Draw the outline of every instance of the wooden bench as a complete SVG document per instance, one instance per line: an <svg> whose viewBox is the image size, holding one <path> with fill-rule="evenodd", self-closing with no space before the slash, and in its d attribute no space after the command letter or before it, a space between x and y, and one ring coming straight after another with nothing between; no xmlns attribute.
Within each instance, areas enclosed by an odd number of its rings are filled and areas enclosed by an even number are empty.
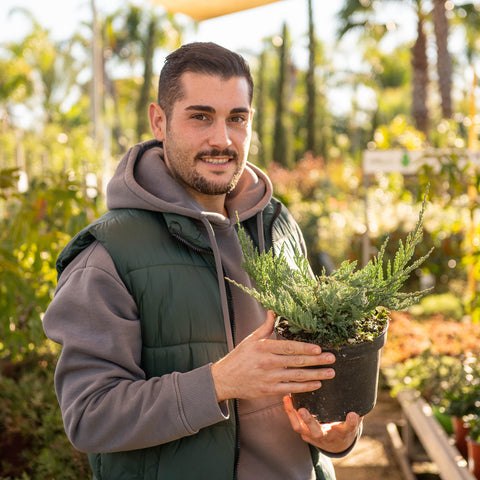
<svg viewBox="0 0 480 480"><path fill-rule="evenodd" d="M387 426L388 432L405 478L409 480L415 478L409 466L413 455L415 436L417 437L431 461L437 465L441 480L476 480L468 468L467 462L460 453L434 416L430 405L414 391L407 390L399 393L397 397L405 417L406 422L400 438L397 428L391 424Z"/></svg>

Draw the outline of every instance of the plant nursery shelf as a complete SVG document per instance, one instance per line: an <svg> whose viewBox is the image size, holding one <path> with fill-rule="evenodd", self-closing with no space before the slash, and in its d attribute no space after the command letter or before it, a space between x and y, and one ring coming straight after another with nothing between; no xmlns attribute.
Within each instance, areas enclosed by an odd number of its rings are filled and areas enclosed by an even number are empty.
<svg viewBox="0 0 480 480"><path fill-rule="evenodd" d="M403 439L405 443L405 452L408 458L413 450L413 440L412 430L416 435L422 446L429 457L438 467L439 474L442 480L476 480L473 474L469 471L467 463L458 450L451 442L448 436L435 418L429 404L414 391L406 390L398 393L397 398L400 404L407 423L406 427L406 431Z"/></svg>

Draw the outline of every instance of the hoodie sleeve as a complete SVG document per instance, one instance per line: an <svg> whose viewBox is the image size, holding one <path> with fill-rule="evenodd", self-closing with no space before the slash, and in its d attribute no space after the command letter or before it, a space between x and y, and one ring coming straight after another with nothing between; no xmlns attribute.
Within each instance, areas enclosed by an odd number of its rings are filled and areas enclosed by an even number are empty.
<svg viewBox="0 0 480 480"><path fill-rule="evenodd" d="M186 373L177 372L147 380L140 366L141 350L141 331L136 304L120 278L108 253L100 243L95 242L81 253L67 268L61 276L55 296L44 317L44 331L49 338L63 346L55 372L55 386L61 409L66 433L73 445L80 451L101 453L146 448L197 433L199 429L229 418L226 407L218 405L209 364Z"/></svg>

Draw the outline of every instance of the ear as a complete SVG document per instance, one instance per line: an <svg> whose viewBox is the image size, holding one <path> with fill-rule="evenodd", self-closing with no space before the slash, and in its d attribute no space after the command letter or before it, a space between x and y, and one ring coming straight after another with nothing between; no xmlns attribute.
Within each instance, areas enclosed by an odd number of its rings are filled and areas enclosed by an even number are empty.
<svg viewBox="0 0 480 480"><path fill-rule="evenodd" d="M151 128L153 134L156 139L163 142L165 138L166 126L166 116L163 110L159 105L155 103L151 103L149 106L149 116Z"/></svg>

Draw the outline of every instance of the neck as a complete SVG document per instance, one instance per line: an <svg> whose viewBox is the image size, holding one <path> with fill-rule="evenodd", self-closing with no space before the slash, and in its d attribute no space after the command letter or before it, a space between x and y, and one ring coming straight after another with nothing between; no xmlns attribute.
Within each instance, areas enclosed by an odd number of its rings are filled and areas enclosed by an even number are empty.
<svg viewBox="0 0 480 480"><path fill-rule="evenodd" d="M227 211L225 205L225 201L226 195L212 195L206 196L202 195L201 198L194 198L206 211L221 214L227 217Z"/></svg>

